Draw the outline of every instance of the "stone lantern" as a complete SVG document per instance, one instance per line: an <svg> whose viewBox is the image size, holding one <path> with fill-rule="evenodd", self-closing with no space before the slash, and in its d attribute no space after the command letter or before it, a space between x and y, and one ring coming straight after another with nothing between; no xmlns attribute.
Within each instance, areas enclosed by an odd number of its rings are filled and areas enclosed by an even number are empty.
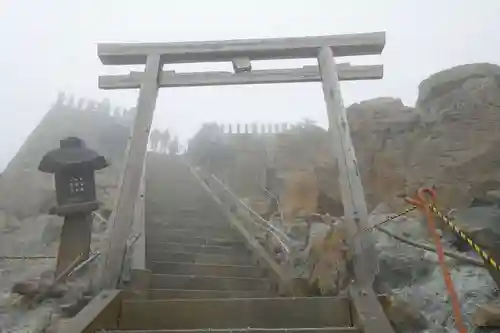
<svg viewBox="0 0 500 333"><path fill-rule="evenodd" d="M64 216L64 223L62 229L57 262L56 274L60 274L64 270L80 256L83 260L89 258L92 224L91 212L98 209L99 205L96 199L95 180L95 171L100 170L108 166L106 159L94 151L87 148L84 141L76 137L69 137L60 141L60 148L48 152L42 159L37 170L54 174L57 206L51 209L51 212L60 216Z"/></svg>

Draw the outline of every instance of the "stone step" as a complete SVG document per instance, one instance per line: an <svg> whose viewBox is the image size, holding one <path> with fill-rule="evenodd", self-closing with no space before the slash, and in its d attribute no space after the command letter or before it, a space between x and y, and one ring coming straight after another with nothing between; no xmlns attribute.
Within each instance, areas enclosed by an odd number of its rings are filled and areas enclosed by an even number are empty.
<svg viewBox="0 0 500 333"><path fill-rule="evenodd" d="M200 231L208 233L208 232L218 234L216 233L221 233L238 234L234 229L232 229L230 223L218 224L214 225L209 223L203 224L198 222L196 223L182 223L178 222L173 225L169 224L157 224L150 226L146 224L146 232L166 232L170 231L175 232L185 232L189 233L195 231Z"/></svg>
<svg viewBox="0 0 500 333"><path fill-rule="evenodd" d="M253 327L282 329L283 328L298 328L347 327L352 326L349 299L337 297L306 297L304 298L249 298L227 299L153 300L125 300L122 304L121 319L119 325L119 329L202 329L206 328L215 329L244 328Z"/></svg>
<svg viewBox="0 0 500 333"><path fill-rule="evenodd" d="M191 263L161 262L150 262L148 268L155 274L164 274L187 275L212 276L231 277L259 278L264 276L264 272L257 266L226 265L196 264Z"/></svg>
<svg viewBox="0 0 500 333"><path fill-rule="evenodd" d="M171 242L178 243L182 243L188 245L203 245L226 246L242 248L246 248L246 244L242 241L230 239L218 238L189 237L183 236L174 236L170 235L163 238L162 241L157 242L153 242L149 237L147 240L147 244L151 244L151 245Z"/></svg>
<svg viewBox="0 0 500 333"><path fill-rule="evenodd" d="M153 289L172 289L195 290L224 290L228 291L233 290L242 290L246 291L259 290L266 291L270 289L269 283L267 279L230 277L211 276L207 276L160 274L151 274L150 287Z"/></svg>
<svg viewBox="0 0 500 333"><path fill-rule="evenodd" d="M158 231L162 231L174 229L178 229L182 230L187 229L204 230L216 232L234 232L229 223L225 221L217 220L196 220L192 221L186 220L173 220L173 221L161 223L150 224L146 225L146 230L154 232Z"/></svg>
<svg viewBox="0 0 500 333"><path fill-rule="evenodd" d="M228 224L226 217L222 214L218 212L201 212L191 216L192 215L180 214L176 212L169 211L170 207L158 203L158 209L161 208L162 215L163 219L161 222L165 223L166 222L186 221L189 222L197 222L204 223L205 221L216 222L222 222Z"/></svg>
<svg viewBox="0 0 500 333"><path fill-rule="evenodd" d="M190 212L182 211L184 212L179 212L175 206L170 210L164 210L169 213L168 218L170 219L174 218L181 219L194 219L202 217L222 217L224 216L217 206L215 208L213 203L204 207L199 205L193 205L197 208ZM168 207L167 205L163 207Z"/></svg>
<svg viewBox="0 0 500 333"><path fill-rule="evenodd" d="M168 179L163 179L159 180L158 184L149 184L150 190L157 192L161 192L168 195L172 194L172 199L179 201L178 198L184 198L188 199L191 197L199 196L200 197L206 195L207 192L203 193L204 190L197 181L189 178L184 178L182 181L182 185L176 183L179 179L174 180Z"/></svg>
<svg viewBox="0 0 500 333"><path fill-rule="evenodd" d="M114 330L110 331L108 330L99 332L106 333L233 333L231 332L240 333L361 333L361 331L354 327L325 327L321 328L302 328L284 329L286 328L278 329L255 328L227 329L197 329L187 330L183 329L175 330Z"/></svg>
<svg viewBox="0 0 500 333"><path fill-rule="evenodd" d="M196 180L189 178L185 178L181 180L179 179L159 179L157 184L147 183L146 184L149 188L145 190L150 193L161 193L168 196L175 200L180 201L179 198L184 198L188 199L191 197L207 195L203 192L204 190ZM176 181L182 181L182 184L177 184Z"/></svg>
<svg viewBox="0 0 500 333"><path fill-rule="evenodd" d="M146 257L148 262L155 262L159 261L166 262L197 263L203 264L224 265L253 265L253 260L250 256L246 256L231 254L233 255L213 254L203 254L183 253L179 253L160 251L147 251Z"/></svg>
<svg viewBox="0 0 500 333"><path fill-rule="evenodd" d="M175 211L165 211L166 215L166 220L171 221L183 220L188 221L194 222L200 220L201 223L207 220L213 221L217 221L221 220L226 223L229 223L225 219L223 214L219 211L210 210L205 208L200 208L199 212L194 212L190 214L184 213L179 213Z"/></svg>
<svg viewBox="0 0 500 333"><path fill-rule="evenodd" d="M241 236L234 230L228 228L226 229L207 229L185 228L161 228L147 229L146 234L146 240L155 242L156 241L164 241L166 237L175 236L181 236L189 238L199 237L204 238L226 239L235 240L241 240Z"/></svg>
<svg viewBox="0 0 500 333"><path fill-rule="evenodd" d="M269 297L271 292L263 290L244 291L242 290L193 290L171 289L149 289L148 292L148 299L158 300L159 299L191 299L224 298L262 298Z"/></svg>
<svg viewBox="0 0 500 333"><path fill-rule="evenodd" d="M190 253L201 254L199 253L208 254L227 254L229 255L235 253L247 254L248 253L246 249L241 247L214 246L212 245L192 245L180 243L166 242L160 243L151 243L147 244L147 249L153 251L162 251L175 252Z"/></svg>
<svg viewBox="0 0 500 333"><path fill-rule="evenodd" d="M206 193L199 193L196 191L189 193L184 191L180 191L175 189L169 189L170 193L162 193L163 197L154 196L150 197L146 197L149 203L164 203L170 212L178 212L180 207L189 207L190 209L195 208L198 210L201 210L207 208L214 211L217 209L219 209L212 197L208 197ZM159 190L149 192L151 193L160 192L160 188ZM182 214L193 214L187 211ZM205 191L202 188L201 191ZM148 195L148 192L145 193Z"/></svg>
<svg viewBox="0 0 500 333"><path fill-rule="evenodd" d="M217 215L221 216L222 214L219 207L215 206L215 202L209 202L203 203L204 199L200 197L195 198L184 196L174 200L162 198L156 198L148 199L147 207L151 209L155 207L161 207L163 212L168 216L185 217L198 217L206 215ZM179 205L187 205L198 210L195 212L179 212L178 209Z"/></svg>
<svg viewBox="0 0 500 333"><path fill-rule="evenodd" d="M217 219L209 220L211 219L197 220L175 219L176 220L164 221L159 221L152 223L146 223L146 230L154 232L157 230L161 231L175 229L186 230L184 229L209 230L235 233L231 226L228 222L223 220Z"/></svg>

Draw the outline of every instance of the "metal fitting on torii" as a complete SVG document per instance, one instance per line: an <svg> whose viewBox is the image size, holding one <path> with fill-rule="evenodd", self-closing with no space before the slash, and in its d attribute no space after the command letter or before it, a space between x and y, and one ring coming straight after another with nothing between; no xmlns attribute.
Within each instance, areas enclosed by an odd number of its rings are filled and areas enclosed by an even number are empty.
<svg viewBox="0 0 500 333"><path fill-rule="evenodd" d="M251 62L250 58L246 57L241 57L243 58L236 58L232 60L233 69L235 73L248 72L250 72L252 69Z"/></svg>

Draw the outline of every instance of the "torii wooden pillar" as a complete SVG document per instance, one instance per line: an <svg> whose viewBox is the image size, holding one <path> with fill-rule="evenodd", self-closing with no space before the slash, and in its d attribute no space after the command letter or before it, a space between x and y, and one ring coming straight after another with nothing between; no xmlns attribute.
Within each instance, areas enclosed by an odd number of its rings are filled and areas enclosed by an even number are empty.
<svg viewBox="0 0 500 333"><path fill-rule="evenodd" d="M98 55L104 65L125 65L146 64L145 72L132 72L128 75L99 76L99 87L103 89L140 89L131 143L116 211L111 222L111 243L106 266L107 272L103 282L105 287L115 288L120 272L134 208L134 204L138 192L157 95L159 87L176 87L303 82L322 82L329 122L329 132L332 137L332 151L338 162L339 176L346 221L348 226L353 258L354 281L350 291L358 316L363 316L364 332L393 332L372 287L377 268L377 256L369 233L357 235L358 231L368 228L368 216L364 194L338 80L380 79L383 75L382 66L351 66L347 64L336 64L334 57L380 54L385 46L385 32L372 33L311 37L197 42L157 43L98 44ZM228 61L233 63L234 72L176 73L172 71L162 71L163 64L180 63L219 62ZM295 69L261 70L251 70L251 60L291 59L295 58L317 58L319 66L307 66Z"/></svg>

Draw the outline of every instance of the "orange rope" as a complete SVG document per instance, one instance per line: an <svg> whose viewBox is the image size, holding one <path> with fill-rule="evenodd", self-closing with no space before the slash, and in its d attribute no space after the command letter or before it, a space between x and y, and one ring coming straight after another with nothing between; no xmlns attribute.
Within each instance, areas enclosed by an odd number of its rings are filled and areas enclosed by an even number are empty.
<svg viewBox="0 0 500 333"><path fill-rule="evenodd" d="M452 305L453 312L455 317L455 326L459 333L467 333L466 327L463 321L460 305L460 302L454 286L448 266L446 265L444 252L440 237L437 232L434 217L430 207L435 202L436 194L434 190L429 188L420 188L417 193L417 198L405 198L405 201L415 206L424 213L428 223L427 223L429 231L433 237L438 256L439 263L442 271L443 277ZM429 195L431 202L427 200L426 195Z"/></svg>

